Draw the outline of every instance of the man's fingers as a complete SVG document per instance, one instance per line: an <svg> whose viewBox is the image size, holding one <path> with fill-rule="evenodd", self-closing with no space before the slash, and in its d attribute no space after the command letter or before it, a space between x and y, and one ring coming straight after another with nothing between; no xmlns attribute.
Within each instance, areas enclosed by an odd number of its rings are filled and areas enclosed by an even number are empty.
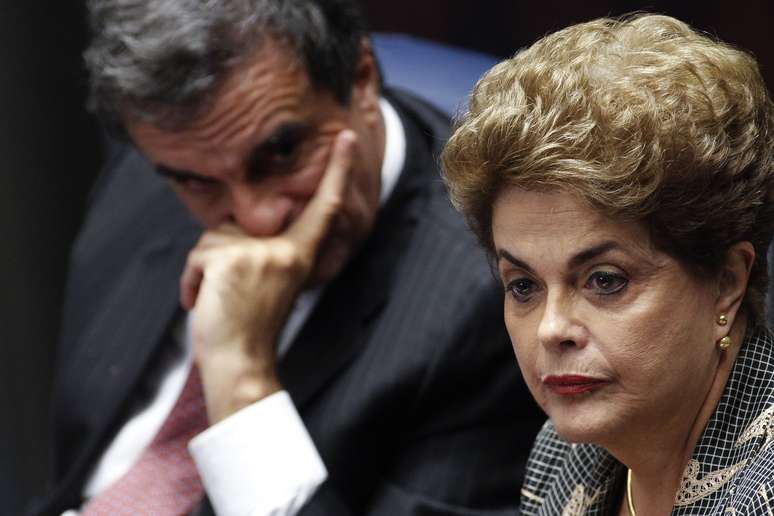
<svg viewBox="0 0 774 516"><path fill-rule="evenodd" d="M315 193L299 216L280 237L292 242L292 247L301 254L295 255L311 266L316 256L320 244L326 236L334 219L340 211L343 204L353 158L356 136L352 130L344 130L339 133L334 141L326 169ZM224 224L214 230L209 230L202 236L195 249L190 253L180 281L180 300L183 307L189 311L194 308L204 276L208 256L215 257L218 250L245 239L257 242L246 235L242 229L233 224ZM264 244L270 245L271 239L266 239Z"/></svg>
<svg viewBox="0 0 774 516"><path fill-rule="evenodd" d="M303 249L307 249L316 254L318 247L329 231L331 223L339 212L343 203L351 169L356 139L355 133L350 130L343 130L336 137L327 167L314 195L297 219L291 225L285 233L286 237L294 241Z"/></svg>
<svg viewBox="0 0 774 516"><path fill-rule="evenodd" d="M228 222L221 225L215 231L215 233L226 235L237 236L244 236L245 232L236 224L232 222Z"/></svg>
<svg viewBox="0 0 774 516"><path fill-rule="evenodd" d="M183 307L187 310L191 310L194 308L200 287L204 277L204 266L202 252L193 251L189 255L186 265L180 280L180 301Z"/></svg>
<svg viewBox="0 0 774 516"><path fill-rule="evenodd" d="M223 232L219 230L210 230L205 232L200 238L195 248L198 250L202 251L227 245L245 236L244 232L231 234Z"/></svg>

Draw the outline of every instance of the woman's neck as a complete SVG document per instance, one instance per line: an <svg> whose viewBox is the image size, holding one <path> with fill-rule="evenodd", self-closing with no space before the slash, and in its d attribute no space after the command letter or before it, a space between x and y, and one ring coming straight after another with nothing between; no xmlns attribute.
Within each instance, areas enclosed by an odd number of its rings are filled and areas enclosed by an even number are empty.
<svg viewBox="0 0 774 516"><path fill-rule="evenodd" d="M738 317L728 335L735 344L719 354L717 366L705 396L692 412L693 418L685 418L685 414L676 414L670 419L659 422L655 429L629 436L621 446L606 447L616 458L632 470L631 491L637 516L662 516L671 514L675 497L688 462L693 455L694 450L725 389L726 384L743 341L746 324L744 317ZM625 496L619 514L629 516Z"/></svg>

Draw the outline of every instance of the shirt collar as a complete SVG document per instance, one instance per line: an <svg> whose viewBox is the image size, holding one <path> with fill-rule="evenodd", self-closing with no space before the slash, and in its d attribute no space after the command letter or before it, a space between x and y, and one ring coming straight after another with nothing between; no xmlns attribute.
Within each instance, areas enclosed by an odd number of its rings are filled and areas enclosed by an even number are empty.
<svg viewBox="0 0 774 516"><path fill-rule="evenodd" d="M385 128L385 141L384 154L381 171L381 189L379 203L381 209L394 189L404 165L406 154L406 139L403 125L394 107L385 99L381 98L379 102ZM291 343L314 308L325 286L321 286L314 289L303 292L298 296L287 322L280 336L278 350L280 356L284 355L290 347Z"/></svg>
<svg viewBox="0 0 774 516"><path fill-rule="evenodd" d="M385 129L385 143L381 173L381 180L380 207L384 205L394 189L404 165L406 156L406 138L404 129L398 114L392 105L382 97L379 102Z"/></svg>

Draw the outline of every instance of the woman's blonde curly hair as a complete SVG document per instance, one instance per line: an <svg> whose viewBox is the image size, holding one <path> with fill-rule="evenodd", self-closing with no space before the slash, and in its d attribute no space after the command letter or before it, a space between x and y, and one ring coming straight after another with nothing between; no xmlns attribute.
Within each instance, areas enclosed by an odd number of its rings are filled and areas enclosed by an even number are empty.
<svg viewBox="0 0 774 516"><path fill-rule="evenodd" d="M442 156L443 171L454 205L463 213L484 247L493 252L491 228L492 205L497 195L506 185L535 190L559 188L573 192L595 209L615 219L641 222L648 228L656 246L700 274L718 274L728 248L738 241L751 241L757 252L744 304L757 323L762 322L767 281L766 255L774 223L774 109L753 56L698 33L682 22L666 16L638 14L619 19L602 19L575 25L548 36L491 69L479 82L472 93L468 111L461 116Z"/></svg>

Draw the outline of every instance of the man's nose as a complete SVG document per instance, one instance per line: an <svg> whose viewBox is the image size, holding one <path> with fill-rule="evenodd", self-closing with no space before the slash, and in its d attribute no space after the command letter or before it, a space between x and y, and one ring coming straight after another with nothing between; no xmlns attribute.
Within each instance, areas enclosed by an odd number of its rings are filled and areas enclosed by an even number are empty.
<svg viewBox="0 0 774 516"><path fill-rule="evenodd" d="M281 232L290 224L294 205L294 201L288 197L278 193L259 188L254 185L245 185L232 189L229 210L229 220L236 224L249 235L257 237L264 237L273 236Z"/></svg>
<svg viewBox="0 0 774 516"><path fill-rule="evenodd" d="M586 334L583 323L579 320L577 307L574 300L564 292L549 293L546 299L544 309L538 329L538 341L545 346L584 347L586 342Z"/></svg>

